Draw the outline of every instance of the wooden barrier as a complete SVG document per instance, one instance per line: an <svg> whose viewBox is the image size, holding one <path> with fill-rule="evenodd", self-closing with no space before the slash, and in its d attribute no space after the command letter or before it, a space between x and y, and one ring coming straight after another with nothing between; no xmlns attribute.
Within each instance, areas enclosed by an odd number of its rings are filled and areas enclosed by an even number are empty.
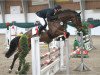
<svg viewBox="0 0 100 75"><path fill-rule="evenodd" d="M64 44L60 44L60 52L59 49L55 49L51 51L53 52L49 52L43 55L40 54L39 38L40 37L33 37L32 39L31 37L31 41L32 53L32 75L53 75L59 70L63 67L64 67L64 56L63 52L64 48L63 49L64 45ZM51 59L45 60L41 65L41 59L45 58L45 57L50 55L58 51L59 51L58 55L57 56L53 56ZM67 53L66 57L67 55L66 59L67 57L67 64L66 62L67 70L67 75L69 75L69 53L67 52L69 52L68 48L67 49L65 48L66 49L66 55ZM68 43L66 43L68 40L65 40L65 45L67 45L64 47L69 47L68 46ZM46 66L42 68L42 66L44 66L45 64Z"/></svg>

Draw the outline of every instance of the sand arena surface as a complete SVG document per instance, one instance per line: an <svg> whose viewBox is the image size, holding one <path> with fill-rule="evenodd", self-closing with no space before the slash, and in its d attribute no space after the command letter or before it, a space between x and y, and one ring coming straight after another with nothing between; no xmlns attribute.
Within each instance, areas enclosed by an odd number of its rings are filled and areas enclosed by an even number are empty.
<svg viewBox="0 0 100 75"><path fill-rule="evenodd" d="M80 61L80 59L78 58L71 58L70 63L70 75L100 75L100 36L93 36L92 38L94 47L96 47L96 49L93 49L93 50L89 52L89 58L85 58L84 61L91 70L92 71L82 72L73 71L78 65L79 67ZM5 41L5 35L2 35L1 33L0 38L0 75L16 75L15 72L17 70L18 66L18 61L20 60L17 60L11 74L8 73L9 66L10 66L12 62L13 56L9 58L6 58L5 55L6 50L4 49L6 48ZM70 36L69 38L70 50L72 50L73 43L75 36ZM26 58L27 61L31 63L29 64L31 65L32 62L31 61L32 57L31 59L31 51L30 51ZM67 72L65 71L61 71L63 72L59 71L59 72L55 74L58 75L67 75L65 73ZM32 68L31 70L32 67L30 66L30 71L29 69L28 75L32 75L32 70L31 72Z"/></svg>
<svg viewBox="0 0 100 75"><path fill-rule="evenodd" d="M70 74L68 75L100 75L100 36L92 36L93 45L96 49L91 50L89 53L89 58L84 58L84 63L89 67L91 71L82 72L74 71L74 69L80 65L80 60L81 62L80 58L71 58L70 63ZM73 45L72 44L73 40L74 42L74 36L73 36L69 37L70 50L71 49ZM62 71L62 73L60 70L59 72L54 75L66 75L66 71Z"/></svg>
<svg viewBox="0 0 100 75"><path fill-rule="evenodd" d="M18 67L19 61L18 59L17 59L14 67L12 71L13 72L9 74L8 71L13 59L14 55L13 54L10 58L6 58L5 55L6 50L4 49L6 48L5 41L5 35L2 35L1 33L0 38L0 75L17 75L15 73ZM31 50L30 53L27 55L26 59L29 63L30 61L30 65L31 65ZM31 66L29 71L28 74L28 75L32 75L32 73L31 69L32 71Z"/></svg>

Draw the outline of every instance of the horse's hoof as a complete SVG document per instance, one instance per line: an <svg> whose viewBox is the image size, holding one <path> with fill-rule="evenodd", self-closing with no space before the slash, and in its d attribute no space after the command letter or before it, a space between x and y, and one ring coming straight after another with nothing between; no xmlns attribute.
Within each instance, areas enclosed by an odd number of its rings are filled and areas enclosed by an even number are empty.
<svg viewBox="0 0 100 75"><path fill-rule="evenodd" d="M18 69L15 73L16 74L20 73L19 72Z"/></svg>
<svg viewBox="0 0 100 75"><path fill-rule="evenodd" d="M9 73L13 72L11 71L13 70L9 69Z"/></svg>

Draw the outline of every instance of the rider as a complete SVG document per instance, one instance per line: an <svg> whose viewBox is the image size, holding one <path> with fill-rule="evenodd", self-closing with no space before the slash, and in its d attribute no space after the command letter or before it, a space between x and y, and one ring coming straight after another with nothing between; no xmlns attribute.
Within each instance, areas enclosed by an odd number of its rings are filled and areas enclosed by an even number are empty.
<svg viewBox="0 0 100 75"><path fill-rule="evenodd" d="M41 10L37 12L36 13L37 16L41 18L43 18L43 19L45 22L45 24L40 26L39 29L39 34L40 34L42 30L46 30L47 23L45 19L47 18L49 20L53 20L57 18L56 16L55 18L55 13L61 10L62 7L60 5L56 5L54 8L50 8Z"/></svg>

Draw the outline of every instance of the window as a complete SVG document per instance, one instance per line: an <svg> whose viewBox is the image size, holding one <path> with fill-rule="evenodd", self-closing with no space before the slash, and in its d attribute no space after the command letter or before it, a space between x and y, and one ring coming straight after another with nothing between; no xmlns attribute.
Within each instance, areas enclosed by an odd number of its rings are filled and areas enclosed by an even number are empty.
<svg viewBox="0 0 100 75"><path fill-rule="evenodd" d="M21 13L21 9L20 6L10 6L10 13L13 14L20 14Z"/></svg>
<svg viewBox="0 0 100 75"><path fill-rule="evenodd" d="M48 4L48 0L32 0L32 5L37 5Z"/></svg>
<svg viewBox="0 0 100 75"><path fill-rule="evenodd" d="M73 0L73 2L80 2L80 0Z"/></svg>
<svg viewBox="0 0 100 75"><path fill-rule="evenodd" d="M56 0L54 1L59 2L69 1L71 0Z"/></svg>

